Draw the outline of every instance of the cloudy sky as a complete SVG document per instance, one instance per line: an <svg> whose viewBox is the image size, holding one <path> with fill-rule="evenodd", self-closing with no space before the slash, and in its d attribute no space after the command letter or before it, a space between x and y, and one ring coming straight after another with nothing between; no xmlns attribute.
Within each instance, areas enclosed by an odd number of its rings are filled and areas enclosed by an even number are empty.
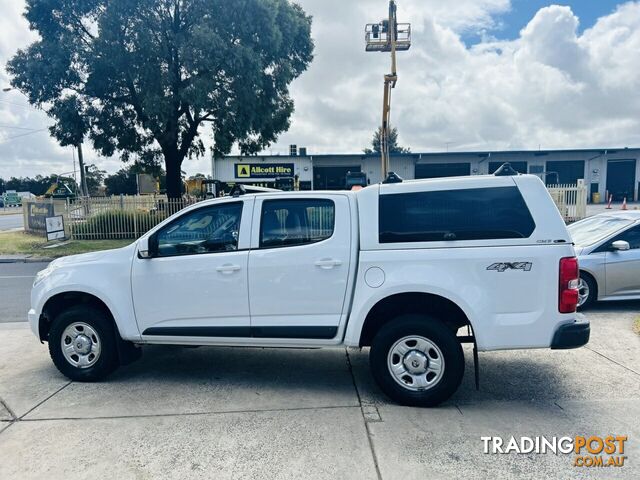
<svg viewBox="0 0 640 480"><path fill-rule="evenodd" d="M398 54L399 81L393 93L392 122L400 131L400 143L416 151L435 151L640 146L640 1L577 0L558 3L536 0L399 0L398 21L412 23L413 45L409 51ZM307 147L310 153L359 152L367 145L380 120L383 74L389 70L389 55L364 52L364 24L382 19L387 9L387 0L298 0L305 10L313 16L313 36L316 43L315 60L307 71L291 85L296 108L291 127L266 153L285 153L290 142ZM46 115L29 107L20 92L0 92L0 177L69 172L73 167L73 151L60 147L48 136ZM3 66L19 47L24 47L34 38L21 16L24 0L0 0L0 89L9 83ZM123 165L118 158L100 158L85 145L87 160L112 173ZM183 168L189 175L198 172L209 173L209 159L186 161Z"/></svg>

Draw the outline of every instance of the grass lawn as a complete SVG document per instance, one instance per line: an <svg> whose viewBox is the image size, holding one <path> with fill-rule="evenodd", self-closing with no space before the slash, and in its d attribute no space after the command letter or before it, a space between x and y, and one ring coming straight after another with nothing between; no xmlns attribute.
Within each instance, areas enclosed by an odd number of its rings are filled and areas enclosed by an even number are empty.
<svg viewBox="0 0 640 480"><path fill-rule="evenodd" d="M37 236L21 232L2 232L0 235L0 255L7 254L13 254L32 255L57 258L63 256L122 247L130 244L133 240L74 240L70 241L64 245L54 248L42 248L54 244L54 242L48 243L44 237Z"/></svg>

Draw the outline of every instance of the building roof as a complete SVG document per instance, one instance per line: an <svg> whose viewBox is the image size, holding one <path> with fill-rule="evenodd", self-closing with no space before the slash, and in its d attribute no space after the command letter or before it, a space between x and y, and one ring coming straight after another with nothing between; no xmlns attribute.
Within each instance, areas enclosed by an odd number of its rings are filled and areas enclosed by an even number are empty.
<svg viewBox="0 0 640 480"><path fill-rule="evenodd" d="M500 150L468 151L426 152L392 153L391 157L415 157L452 156L452 157L469 156L488 157L502 155L525 154L537 156L545 156L550 154L575 153L583 153L592 152L598 155L627 153L632 152L636 154L640 152L640 147L624 147L620 148L599 148L565 149L529 150ZM379 153L370 153L356 152L354 153L333 153L309 154L305 156L297 155L297 157L329 158L344 157L380 157ZM276 154L272 155L257 155L253 156L233 155L226 156L226 158L296 158L286 154Z"/></svg>

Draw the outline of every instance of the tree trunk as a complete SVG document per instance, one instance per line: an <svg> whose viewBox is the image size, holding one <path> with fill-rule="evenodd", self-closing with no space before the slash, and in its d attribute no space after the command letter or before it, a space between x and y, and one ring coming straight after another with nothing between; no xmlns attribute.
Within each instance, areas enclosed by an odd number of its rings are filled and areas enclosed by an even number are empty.
<svg viewBox="0 0 640 480"><path fill-rule="evenodd" d="M169 199L179 199L182 195L182 184L180 168L181 161L179 161L177 152L173 153L164 152L166 173L166 191Z"/></svg>

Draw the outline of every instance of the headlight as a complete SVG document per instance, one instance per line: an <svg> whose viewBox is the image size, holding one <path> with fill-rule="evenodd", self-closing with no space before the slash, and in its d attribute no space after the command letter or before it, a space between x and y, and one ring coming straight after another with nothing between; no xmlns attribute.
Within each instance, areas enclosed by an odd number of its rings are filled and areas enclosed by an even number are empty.
<svg viewBox="0 0 640 480"><path fill-rule="evenodd" d="M41 282L52 273L54 272L54 271L57 267L52 264L51 263L48 267L43 270L39 271L36 275L33 285L33 287L34 287Z"/></svg>

